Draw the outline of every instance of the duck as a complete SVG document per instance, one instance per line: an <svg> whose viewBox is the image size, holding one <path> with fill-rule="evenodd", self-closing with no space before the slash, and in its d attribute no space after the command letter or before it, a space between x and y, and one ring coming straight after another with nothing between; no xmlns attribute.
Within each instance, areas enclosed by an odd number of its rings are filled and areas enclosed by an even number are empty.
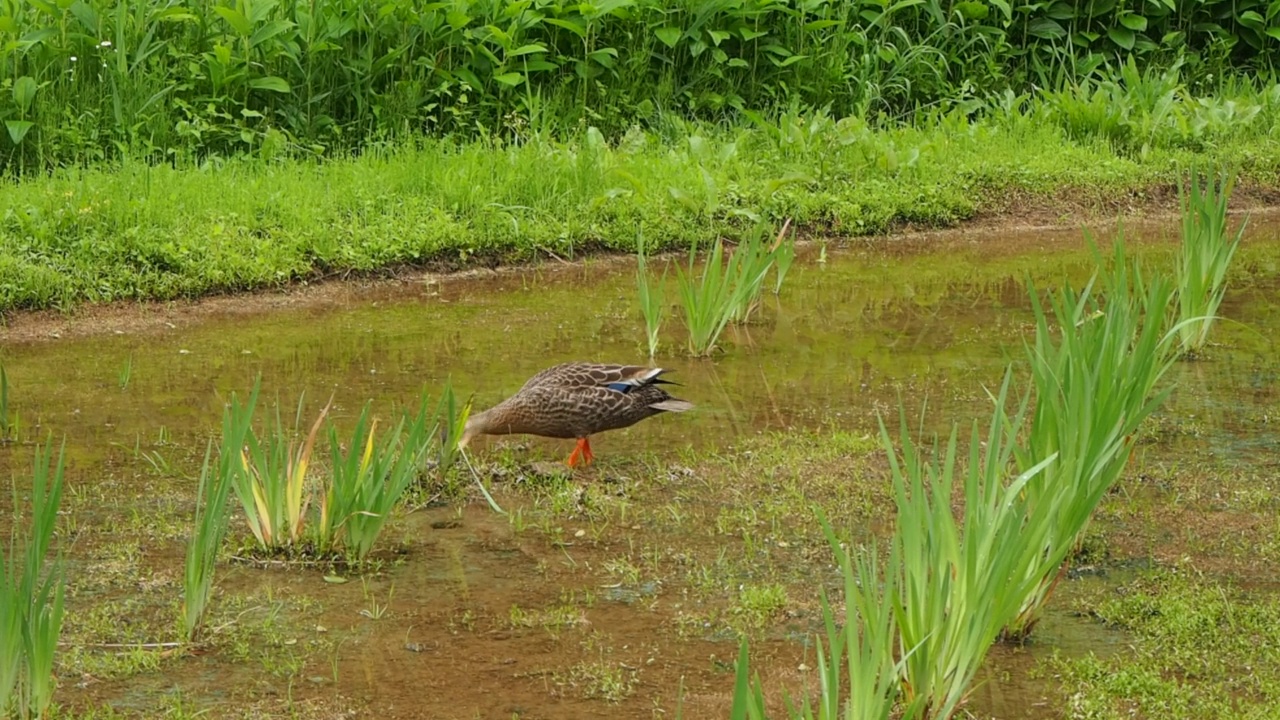
<svg viewBox="0 0 1280 720"><path fill-rule="evenodd" d="M525 434L558 439L577 439L577 444L566 462L570 468L590 464L594 459L589 440L591 435L631 426L646 418L666 412L682 413L694 408L693 403L670 396L660 385L678 385L661 377L670 370L656 367L574 361L555 365L532 376L518 392L492 407L469 417L457 445L462 449L478 435Z"/></svg>

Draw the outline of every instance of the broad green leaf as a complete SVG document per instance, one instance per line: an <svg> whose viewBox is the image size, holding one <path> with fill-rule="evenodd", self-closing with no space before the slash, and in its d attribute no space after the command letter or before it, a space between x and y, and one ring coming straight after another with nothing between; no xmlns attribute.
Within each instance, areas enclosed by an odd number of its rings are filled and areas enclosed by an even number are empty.
<svg viewBox="0 0 1280 720"><path fill-rule="evenodd" d="M655 34L657 38L670 48L674 48L684 32L677 28L668 26L656 29Z"/></svg>
<svg viewBox="0 0 1280 720"><path fill-rule="evenodd" d="M1252 10L1248 10L1240 14L1239 19L1241 23L1253 29L1260 31L1267 25L1264 19L1259 13Z"/></svg>
<svg viewBox="0 0 1280 720"><path fill-rule="evenodd" d="M1135 36L1132 30L1125 27L1113 27L1108 30L1108 35L1114 43L1124 49L1129 50L1133 49L1135 41Z"/></svg>
<svg viewBox="0 0 1280 720"><path fill-rule="evenodd" d="M1047 39L1058 39L1066 36L1066 30L1058 22L1048 18L1041 17L1033 20L1028 24L1028 32L1032 35Z"/></svg>
<svg viewBox="0 0 1280 720"><path fill-rule="evenodd" d="M291 93L291 87L286 80L277 76L269 76L250 80L249 84L251 88L280 93Z"/></svg>
<svg viewBox="0 0 1280 720"><path fill-rule="evenodd" d="M34 122L23 120L6 120L5 123L10 137L15 145L20 144L26 135L34 125Z"/></svg>
<svg viewBox="0 0 1280 720"><path fill-rule="evenodd" d="M1270 36L1275 39L1280 40L1280 26L1275 27L1271 27L1266 30L1266 34Z"/></svg>
<svg viewBox="0 0 1280 720"><path fill-rule="evenodd" d="M541 44L535 43L521 46L510 52L508 57L515 57L533 53L543 53L548 52L547 48Z"/></svg>
<svg viewBox="0 0 1280 720"><path fill-rule="evenodd" d="M523 81L524 77L521 73L515 72L509 72L507 73L499 74L494 76L494 79L500 83L513 87L519 84Z"/></svg>
<svg viewBox="0 0 1280 720"><path fill-rule="evenodd" d="M233 30L243 37L247 37L252 33L252 28L248 19L236 9L223 6L216 6L212 9L219 15L231 26Z"/></svg>
<svg viewBox="0 0 1280 720"><path fill-rule="evenodd" d="M276 19L263 24L254 32L250 38L249 43L251 47L256 47L266 41L292 29L294 25L291 21Z"/></svg>
<svg viewBox="0 0 1280 720"><path fill-rule="evenodd" d="M543 22L569 30L581 38L586 38L586 26L582 23L554 18L545 18Z"/></svg>
<svg viewBox="0 0 1280 720"><path fill-rule="evenodd" d="M1125 13L1120 16L1120 22L1127 28L1136 32L1142 32L1146 30L1148 26L1148 22L1145 17L1134 13Z"/></svg>
<svg viewBox="0 0 1280 720"><path fill-rule="evenodd" d="M986 18L989 14L989 8L985 3L974 0L963 0L954 6L955 11L963 18L967 20L981 20Z"/></svg>
<svg viewBox="0 0 1280 720"><path fill-rule="evenodd" d="M39 88L34 78L27 76L21 76L14 84L12 91L13 98L15 103L24 114L28 111Z"/></svg>

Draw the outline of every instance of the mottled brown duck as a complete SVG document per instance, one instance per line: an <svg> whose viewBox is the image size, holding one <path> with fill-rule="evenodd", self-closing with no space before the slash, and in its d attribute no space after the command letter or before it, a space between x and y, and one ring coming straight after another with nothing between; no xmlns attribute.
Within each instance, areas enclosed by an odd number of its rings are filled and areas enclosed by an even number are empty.
<svg viewBox="0 0 1280 720"><path fill-rule="evenodd" d="M464 447L477 435L525 434L562 439L576 438L578 443L566 462L571 467L590 463L594 458L589 442L591 434L628 427L644 419L663 412L684 412L694 407L691 403L671 397L660 385L676 384L659 377L668 371L662 368L627 365L569 362L546 369L531 377L518 392L495 406L468 418L459 446Z"/></svg>

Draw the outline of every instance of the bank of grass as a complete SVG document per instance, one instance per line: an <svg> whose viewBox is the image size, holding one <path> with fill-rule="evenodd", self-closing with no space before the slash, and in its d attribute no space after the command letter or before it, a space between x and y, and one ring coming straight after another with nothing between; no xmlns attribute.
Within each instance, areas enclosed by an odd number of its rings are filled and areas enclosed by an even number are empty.
<svg viewBox="0 0 1280 720"><path fill-rule="evenodd" d="M249 159L228 160L181 168L135 164L67 170L8 185L0 195L0 311L72 307L81 303L179 298L273 286L304 279L413 264L452 267L478 262L520 261L551 254L567 259L591 251L632 251L641 232L651 250L681 248L718 234L737 236L759 218L792 218L799 231L852 235L882 232L902 222L939 226L952 225L1014 194L1048 195L1073 190L1096 200L1176 182L1185 166L1211 155L1215 161L1236 161L1245 183L1273 185L1280 166L1280 139L1265 120L1280 113L1265 94L1263 116L1246 125L1225 125L1193 142L1162 135L1139 147L1118 144L1105 134L1067 134L1059 105L1013 102L974 118L956 114L919 120L916 125L877 129L860 120L797 112L748 128L709 128L671 120L662 134L636 130L611 140L589 129L570 142L534 138L520 145L428 139L327 162Z"/></svg>

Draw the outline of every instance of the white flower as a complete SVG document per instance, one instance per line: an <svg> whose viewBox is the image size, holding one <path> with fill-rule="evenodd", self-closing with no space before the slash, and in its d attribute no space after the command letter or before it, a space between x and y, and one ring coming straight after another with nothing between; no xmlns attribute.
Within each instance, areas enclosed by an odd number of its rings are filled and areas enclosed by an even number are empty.
<svg viewBox="0 0 1280 720"><path fill-rule="evenodd" d="M100 43L100 47L109 47L113 44L108 40L104 40Z"/></svg>
<svg viewBox="0 0 1280 720"><path fill-rule="evenodd" d="M75 62L77 61L77 57L75 56L71 56L70 59L71 62Z"/></svg>

